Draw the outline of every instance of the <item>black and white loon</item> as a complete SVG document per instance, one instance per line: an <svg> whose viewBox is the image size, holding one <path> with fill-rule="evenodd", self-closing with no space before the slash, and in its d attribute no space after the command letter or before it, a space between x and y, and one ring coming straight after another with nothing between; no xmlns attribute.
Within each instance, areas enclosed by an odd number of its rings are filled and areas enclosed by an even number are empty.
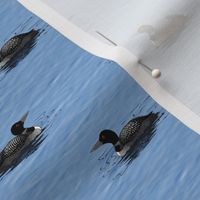
<svg viewBox="0 0 200 200"><path fill-rule="evenodd" d="M37 136L42 132L42 128L35 126L27 128L24 128L24 123L28 115L28 111L22 118L11 127L11 131L14 135L18 135L9 141L9 142L1 152L0 155L0 170L12 164L12 163L20 154L30 143L34 141Z"/></svg>
<svg viewBox="0 0 200 200"><path fill-rule="evenodd" d="M157 113L152 113L152 112L148 114L148 115L135 118L129 121L124 127L121 131L120 135L118 136L114 131L110 130L104 130L100 132L99 139L93 147L91 151L91 152L94 151L104 144L109 143L110 143L114 146L115 150L119 156L124 156L134 144L140 137L143 134L150 128L155 121L157 119L158 115Z"/></svg>
<svg viewBox="0 0 200 200"><path fill-rule="evenodd" d="M7 61L11 59L14 55L18 53L25 48L28 43L33 41L34 37L35 38L37 34L38 36L39 31L37 30L32 29L32 30L26 33L23 33L15 36L8 40L2 47L0 51L0 62L4 61L5 60Z"/></svg>

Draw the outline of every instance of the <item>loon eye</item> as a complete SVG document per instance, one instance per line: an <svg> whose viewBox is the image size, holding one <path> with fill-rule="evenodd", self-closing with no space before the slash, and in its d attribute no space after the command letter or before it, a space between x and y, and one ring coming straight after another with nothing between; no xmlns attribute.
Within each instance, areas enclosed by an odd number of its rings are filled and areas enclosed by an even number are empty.
<svg viewBox="0 0 200 200"><path fill-rule="evenodd" d="M16 123L15 127L19 127L21 125L17 124Z"/></svg>
<svg viewBox="0 0 200 200"><path fill-rule="evenodd" d="M103 135L102 134L101 139L105 140L107 138L105 137L107 136Z"/></svg>

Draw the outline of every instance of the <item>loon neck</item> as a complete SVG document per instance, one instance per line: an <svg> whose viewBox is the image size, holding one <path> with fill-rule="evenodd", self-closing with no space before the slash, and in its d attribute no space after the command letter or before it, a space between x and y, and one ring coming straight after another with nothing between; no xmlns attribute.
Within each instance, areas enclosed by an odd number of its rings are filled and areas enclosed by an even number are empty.
<svg viewBox="0 0 200 200"><path fill-rule="evenodd" d="M119 142L119 138L116 133L115 136L113 135L111 142L115 147Z"/></svg>
<svg viewBox="0 0 200 200"><path fill-rule="evenodd" d="M35 129L35 127L28 127L30 128L26 128L25 131L28 133L30 133L34 131Z"/></svg>
<svg viewBox="0 0 200 200"><path fill-rule="evenodd" d="M116 152L120 152L123 148L119 141L114 145L114 147Z"/></svg>

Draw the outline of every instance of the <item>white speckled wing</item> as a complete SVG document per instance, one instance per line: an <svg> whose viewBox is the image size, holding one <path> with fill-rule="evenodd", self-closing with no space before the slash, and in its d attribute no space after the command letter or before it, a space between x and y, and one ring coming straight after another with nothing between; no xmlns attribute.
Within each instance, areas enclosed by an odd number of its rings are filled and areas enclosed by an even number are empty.
<svg viewBox="0 0 200 200"><path fill-rule="evenodd" d="M128 122L122 130L119 137L120 138L120 142L121 144L125 144L131 141L134 136L136 136L137 133L141 126L141 121L136 119L134 120L132 120Z"/></svg>

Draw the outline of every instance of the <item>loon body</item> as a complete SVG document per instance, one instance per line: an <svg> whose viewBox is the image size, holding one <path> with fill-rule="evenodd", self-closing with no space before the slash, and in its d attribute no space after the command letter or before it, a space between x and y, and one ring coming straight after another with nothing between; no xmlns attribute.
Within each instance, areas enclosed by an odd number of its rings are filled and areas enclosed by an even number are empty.
<svg viewBox="0 0 200 200"><path fill-rule="evenodd" d="M111 130L104 130L100 132L99 139L93 147L91 151L91 152L97 149L104 144L109 143L110 143L114 146L115 150L119 156L124 156L135 143L146 131L148 131L154 123L158 117L158 113L152 113L152 112L148 114L148 115L135 118L129 121L123 128L119 136L113 131Z"/></svg>
<svg viewBox="0 0 200 200"><path fill-rule="evenodd" d="M2 47L0 51L0 62L6 62L8 61L15 55L25 48L26 46L27 45L34 40L34 38L38 35L39 31L37 30L32 29L32 30L26 33L23 33L15 36L8 40Z"/></svg>
<svg viewBox="0 0 200 200"><path fill-rule="evenodd" d="M25 148L33 142L37 136L41 134L42 130L40 127L32 127L35 129L31 132L27 132L26 129L23 134L16 136L12 139L9 142L1 152L0 155L0 171L5 168L9 166L15 161Z"/></svg>
<svg viewBox="0 0 200 200"><path fill-rule="evenodd" d="M14 135L18 135L11 139L2 151L1 150L0 157L0 172L11 165L20 155L26 148L28 146L35 140L37 136L39 136L42 132L42 128L35 126L27 128L24 128L23 124L26 119L28 115L28 111L21 119L12 126L11 131Z"/></svg>

